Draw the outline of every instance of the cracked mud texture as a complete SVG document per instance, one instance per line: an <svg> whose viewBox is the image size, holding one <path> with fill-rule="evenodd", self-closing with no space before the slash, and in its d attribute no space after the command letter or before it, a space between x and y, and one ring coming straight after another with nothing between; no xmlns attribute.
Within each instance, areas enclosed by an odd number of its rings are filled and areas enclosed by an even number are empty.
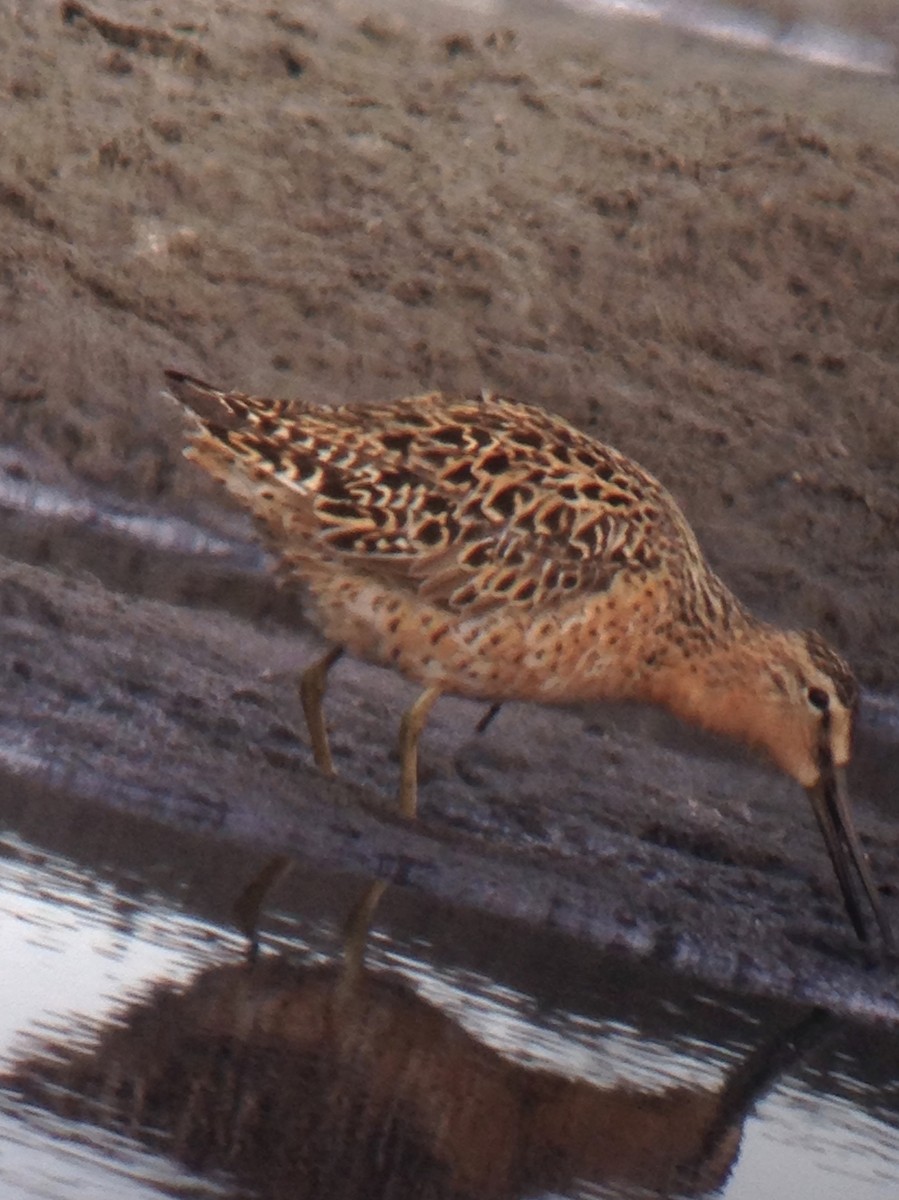
<svg viewBox="0 0 899 1200"><path fill-rule="evenodd" d="M278 594L259 566L248 521L179 456L184 433L175 411L159 399L162 366L173 364L227 385L324 401L389 399L414 390L493 388L556 410L652 469L679 498L719 573L757 612L786 624L818 627L849 657L866 688L894 694L899 673L899 265L899 91L895 82L804 68L625 24L529 10L486 23L462 12L324 4L182 4L176 28L158 5L107 1L0 13L3 125L0 149L0 406L5 477L204 525L246 551L232 560L170 552L86 525L25 512L2 520L2 730L10 766L64 790L359 870L655 958L707 979L824 1002L849 1011L896 1013L891 971L865 970L803 794L760 763L680 731L654 713L507 708L483 737L473 733L482 708L449 699L440 705L425 738L420 823L407 829L388 810L398 771L390 750L409 688L400 679L357 663L340 663L329 695L339 782L318 777L303 739L292 673L319 648L293 598ZM870 697L852 786L875 873L896 920L899 841L895 746L872 719Z"/></svg>

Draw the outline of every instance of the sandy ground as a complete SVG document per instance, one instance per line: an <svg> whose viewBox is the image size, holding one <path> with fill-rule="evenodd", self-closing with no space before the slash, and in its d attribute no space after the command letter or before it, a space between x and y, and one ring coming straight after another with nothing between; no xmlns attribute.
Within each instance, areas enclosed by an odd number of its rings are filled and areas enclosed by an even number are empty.
<svg viewBox="0 0 899 1200"><path fill-rule="evenodd" d="M47 770L54 786L359 869L648 955L704 977L864 1011L895 1011L888 970L863 971L805 801L787 781L645 715L508 709L483 738L472 733L480 709L448 700L428 730L420 827L406 830L383 807L397 780L384 711L399 712L408 695L404 682L355 663L335 674L334 733L341 784L318 779L301 736L291 670L314 653L314 634L259 570L248 523L182 459L178 416L159 399L160 369L170 363L231 385L324 401L390 398L417 388L496 389L552 408L647 464L678 495L720 574L763 615L823 631L850 657L867 689L894 692L899 678L899 404L899 90L895 81L806 69L674 35L544 10L510 8L493 22L459 12L359 5L181 3L177 18L152 3L108 3L19 6L0 15L0 384L4 479L198 523L231 540L231 553L188 555L146 546L87 521L10 514L1 528L4 688L0 708L8 759L19 772ZM868 716L854 785L875 871L889 903L899 866L894 747Z"/></svg>

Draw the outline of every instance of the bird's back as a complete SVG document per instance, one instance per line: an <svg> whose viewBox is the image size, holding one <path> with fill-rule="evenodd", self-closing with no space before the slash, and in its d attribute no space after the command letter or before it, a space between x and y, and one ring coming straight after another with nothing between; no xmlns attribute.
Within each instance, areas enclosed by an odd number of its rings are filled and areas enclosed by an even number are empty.
<svg viewBox="0 0 899 1200"><path fill-rule="evenodd" d="M217 477L261 519L280 554L299 550L345 563L346 568L388 578L452 612L474 613L498 604L538 608L606 589L623 570L644 576L658 570L668 557L698 556L695 540L673 499L651 475L623 455L538 408L490 395L472 399L429 393L386 405L326 408L220 392L179 373L167 373L171 392L198 417L201 426L189 455ZM291 546L284 545L285 527L290 529Z"/></svg>
<svg viewBox="0 0 899 1200"><path fill-rule="evenodd" d="M169 372L170 391L200 420L191 455L257 515L286 573L306 583L320 627L330 639L365 657L396 667L411 678L466 695L563 701L607 695L639 695L646 664L669 648L671 626L686 627L684 603L702 620L726 592L708 570L685 518L666 490L636 463L543 410L493 395L466 398L430 393L383 405L325 408L218 391L181 373Z"/></svg>

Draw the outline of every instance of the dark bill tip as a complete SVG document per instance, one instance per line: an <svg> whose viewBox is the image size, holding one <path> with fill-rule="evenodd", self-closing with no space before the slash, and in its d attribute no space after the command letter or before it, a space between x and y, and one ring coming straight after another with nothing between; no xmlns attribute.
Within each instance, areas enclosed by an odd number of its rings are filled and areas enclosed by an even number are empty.
<svg viewBox="0 0 899 1200"><path fill-rule="evenodd" d="M859 939L867 943L869 939L865 918L856 888L859 881L872 910L884 946L892 954L896 954L896 944L891 927L872 876L865 851L861 845L855 826L849 801L844 769L827 764L818 783L807 789L812 806L820 828L840 887L847 914Z"/></svg>

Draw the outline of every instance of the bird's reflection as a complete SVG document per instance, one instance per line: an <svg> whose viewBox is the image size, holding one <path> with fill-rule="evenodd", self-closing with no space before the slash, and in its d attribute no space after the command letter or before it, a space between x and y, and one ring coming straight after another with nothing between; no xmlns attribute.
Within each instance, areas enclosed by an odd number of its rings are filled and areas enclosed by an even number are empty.
<svg viewBox="0 0 899 1200"><path fill-rule="evenodd" d="M28 1099L70 1117L118 1130L171 1155L199 1172L228 1172L238 1192L270 1197L326 1196L337 1200L408 1197L496 1200L572 1189L580 1182L626 1184L656 1194L705 1195L721 1186L736 1159L744 1120L752 1105L809 1041L820 1037L828 1019L815 1013L758 1047L714 1089L683 1085L647 1093L631 1085L603 1087L509 1061L396 976L364 965L365 936L386 885L375 882L359 901L346 928L342 961L326 965L297 964L272 954L199 972L185 988L163 987L102 1031L89 1052L54 1046L20 1065L12 1082Z"/></svg>

